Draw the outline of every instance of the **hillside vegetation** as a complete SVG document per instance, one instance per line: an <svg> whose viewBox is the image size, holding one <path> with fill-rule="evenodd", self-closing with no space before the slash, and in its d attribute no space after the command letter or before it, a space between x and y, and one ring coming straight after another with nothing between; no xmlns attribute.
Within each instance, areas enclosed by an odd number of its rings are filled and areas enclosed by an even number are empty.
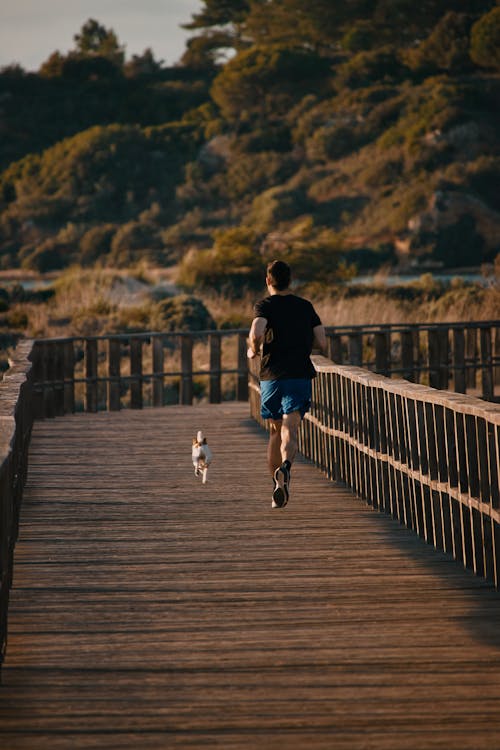
<svg viewBox="0 0 500 750"><path fill-rule="evenodd" d="M500 250L500 117L500 7L492 0L382 0L345 2L321 0L206 0L188 25L193 35L179 64L168 69L148 50L128 61L115 32L90 19L75 37L75 48L67 56L55 51L37 72L29 73L14 65L0 71L1 144L0 149L0 267L50 271L74 265L124 268L141 261L179 268L177 282L187 290L219 288L232 295L261 285L263 261L278 254L291 261L300 280L330 285L364 270L395 265L399 268L466 267L492 263Z"/></svg>

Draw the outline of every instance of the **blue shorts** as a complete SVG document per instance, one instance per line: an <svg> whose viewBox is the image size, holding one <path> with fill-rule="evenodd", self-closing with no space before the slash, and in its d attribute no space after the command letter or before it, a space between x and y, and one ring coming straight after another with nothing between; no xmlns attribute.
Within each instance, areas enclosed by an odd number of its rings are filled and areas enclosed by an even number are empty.
<svg viewBox="0 0 500 750"><path fill-rule="evenodd" d="M307 378L295 378L293 379L283 379L266 381L260 381L261 393L261 414L262 418L267 419L280 420L284 414L288 414L299 410L302 418L310 408L311 404L311 395L312 389L311 380Z"/></svg>

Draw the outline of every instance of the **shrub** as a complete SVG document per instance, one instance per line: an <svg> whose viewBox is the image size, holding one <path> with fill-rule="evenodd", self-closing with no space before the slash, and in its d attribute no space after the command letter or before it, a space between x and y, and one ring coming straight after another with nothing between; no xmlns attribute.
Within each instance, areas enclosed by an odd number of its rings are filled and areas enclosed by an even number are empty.
<svg viewBox="0 0 500 750"><path fill-rule="evenodd" d="M227 172L227 184L226 193L229 198L239 199L252 196L273 185L281 183L293 173L295 166L293 160L271 151L252 154L243 154L232 160Z"/></svg>
<svg viewBox="0 0 500 750"><path fill-rule="evenodd" d="M186 331L213 330L217 327L212 317L202 301L194 296L182 295L163 300L156 305L153 314L157 329L165 331Z"/></svg>
<svg viewBox="0 0 500 750"><path fill-rule="evenodd" d="M469 54L469 36L473 18L463 13L450 11L441 18L430 35L415 49L408 53L407 58L410 67L421 72L426 72L442 70L460 72L471 67L471 60Z"/></svg>
<svg viewBox="0 0 500 750"><path fill-rule="evenodd" d="M138 260L154 253L151 251L158 250L161 246L160 240L155 226L151 224L138 221L132 221L121 226L114 235L111 242L111 250L109 256L109 262L114 265L124 267Z"/></svg>
<svg viewBox="0 0 500 750"><path fill-rule="evenodd" d="M500 7L495 7L491 11L480 18L472 27L470 53L472 60L479 65L488 68L500 69Z"/></svg>
<svg viewBox="0 0 500 750"><path fill-rule="evenodd" d="M456 223L440 229L438 233L432 257L442 261L447 267L476 266L481 262L484 244L484 240L476 230L475 218L465 213Z"/></svg>
<svg viewBox="0 0 500 750"><path fill-rule="evenodd" d="M80 261L83 266L91 265L101 257L107 255L111 249L111 242L117 228L112 224L102 224L88 230L82 237L80 241Z"/></svg>
<svg viewBox="0 0 500 750"><path fill-rule="evenodd" d="M38 272L43 273L61 269L67 267L71 261L71 253L70 249L58 243L56 239L50 238L46 240L22 261L22 266L27 269L34 270Z"/></svg>
<svg viewBox="0 0 500 750"><path fill-rule="evenodd" d="M278 186L265 191L254 199L250 214L250 222L260 231L269 231L276 227L280 222L290 220L299 216L307 211L309 204L305 192L301 189L290 189Z"/></svg>
<svg viewBox="0 0 500 750"><path fill-rule="evenodd" d="M221 230L215 233L215 241L212 249L199 251L193 249L184 256L179 268L178 283L188 288L216 289L229 295L237 293L249 288L255 288L262 283L262 260L258 252L259 238L255 230L245 226L241 226L226 230Z"/></svg>
<svg viewBox="0 0 500 750"><path fill-rule="evenodd" d="M376 82L394 82L404 80L408 75L408 69L400 60L394 48L387 46L373 51L361 52L356 55L338 68L337 79L337 87L348 87L357 88L369 86Z"/></svg>
<svg viewBox="0 0 500 750"><path fill-rule="evenodd" d="M287 113L296 101L312 89L321 89L325 87L330 69L329 61L312 51L277 45L256 45L240 52L226 63L221 72L214 80L211 93L214 100L220 108L224 117L231 121L248 122L261 118L272 120Z"/></svg>

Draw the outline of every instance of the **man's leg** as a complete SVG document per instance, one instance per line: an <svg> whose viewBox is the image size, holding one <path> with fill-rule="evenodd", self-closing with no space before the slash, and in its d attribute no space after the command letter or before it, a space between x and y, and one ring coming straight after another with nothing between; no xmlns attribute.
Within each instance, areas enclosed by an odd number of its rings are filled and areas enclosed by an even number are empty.
<svg viewBox="0 0 500 750"><path fill-rule="evenodd" d="M298 431L301 421L301 415L299 411L295 411L283 416L281 431L281 444L280 449L282 462L287 461L292 464L296 456L298 448Z"/></svg>
<svg viewBox="0 0 500 750"><path fill-rule="evenodd" d="M268 465L270 472L273 477L276 470L282 463L282 453L281 449L282 441L282 420L270 420L270 429L267 455L268 461Z"/></svg>
<svg viewBox="0 0 500 750"><path fill-rule="evenodd" d="M297 436L298 430L301 420L301 415L299 411L295 411L284 415L281 422L281 429L279 433L279 444L277 435L270 440L269 457L269 462L270 468L278 463L273 475L275 483L272 506L273 508L286 506L289 498L290 469L297 452L298 444Z"/></svg>

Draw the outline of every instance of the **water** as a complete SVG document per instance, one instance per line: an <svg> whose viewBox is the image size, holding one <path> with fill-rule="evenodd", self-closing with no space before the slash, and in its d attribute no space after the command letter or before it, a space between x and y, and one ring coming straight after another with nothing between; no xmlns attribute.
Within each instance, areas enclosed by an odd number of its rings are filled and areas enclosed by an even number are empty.
<svg viewBox="0 0 500 750"><path fill-rule="evenodd" d="M348 282L349 285L367 285L392 286L403 285L418 282L422 275L408 274L390 274L386 275L380 274L361 274ZM441 282L448 283L457 278L466 282L478 283L484 286L488 286L489 282L487 278L478 273L432 273L433 280Z"/></svg>

